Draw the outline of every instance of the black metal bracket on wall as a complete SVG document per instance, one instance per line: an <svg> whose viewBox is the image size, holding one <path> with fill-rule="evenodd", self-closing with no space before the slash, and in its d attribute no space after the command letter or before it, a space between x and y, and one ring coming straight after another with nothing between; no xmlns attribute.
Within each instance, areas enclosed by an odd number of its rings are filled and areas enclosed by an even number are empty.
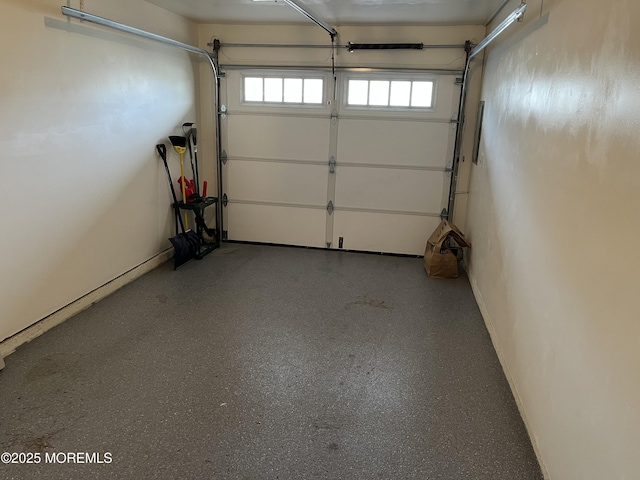
<svg viewBox="0 0 640 480"><path fill-rule="evenodd" d="M223 164L226 164L226 152L222 151L221 130L221 117L220 108L221 100L220 87L221 87L219 74L215 76L214 100L215 134L216 164L217 178L218 196L221 197L224 190L223 179ZM219 52L221 47L221 43L219 39L214 39L210 45L213 52L211 56L215 65L217 72L220 72L219 57ZM218 231L224 232L224 210L222 202L218 202L218 206L217 215ZM223 234L221 239L225 239Z"/></svg>
<svg viewBox="0 0 640 480"><path fill-rule="evenodd" d="M462 132L464 125L464 114L466 99L468 74L470 57L473 46L471 40L466 40L465 45L466 58L465 61L465 69L460 83L461 87L456 129L454 153L451 170L451 177L448 204L446 209L441 213L441 217L445 216L449 221L453 221L453 211L455 203L455 194L457 186L461 148L462 136Z"/></svg>
<svg viewBox="0 0 640 480"><path fill-rule="evenodd" d="M522 0L521 4L509 15L490 33L480 42L474 46L469 40L465 44L466 57L465 67L462 79L462 85L458 117L458 124L456 134L453 163L453 168L447 212L447 217L449 221L453 220L458 176L464 130L466 103L469 79L470 62L511 25L515 22L520 20L526 11L527 7L526 1Z"/></svg>

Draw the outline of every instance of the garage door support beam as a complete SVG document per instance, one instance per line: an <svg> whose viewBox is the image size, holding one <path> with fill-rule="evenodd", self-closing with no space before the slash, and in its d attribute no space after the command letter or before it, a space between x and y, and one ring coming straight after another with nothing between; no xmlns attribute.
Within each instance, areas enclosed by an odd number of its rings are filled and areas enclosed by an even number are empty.
<svg viewBox="0 0 640 480"><path fill-rule="evenodd" d="M515 10L484 39L473 48L470 55L470 59L472 59L482 51L511 25L515 22L520 20L524 14L527 8L527 4L526 1L522 1L521 5Z"/></svg>
<svg viewBox="0 0 640 480"><path fill-rule="evenodd" d="M215 101L214 110L216 130L216 163L218 166L218 197L222 196L223 192L220 157L220 132L218 115L219 95L219 68L217 63L209 52L201 48L150 32L133 27L99 16L65 6L61 6L61 10L63 15L89 22L154 41L160 43L187 51L191 53L203 56L206 58L212 70L214 81L214 97ZM220 240L222 238L223 226L223 212L221 202L217 202L216 229Z"/></svg>
<svg viewBox="0 0 640 480"><path fill-rule="evenodd" d="M209 54L206 50L166 37L130 26L102 17L79 10L70 7L62 6L61 8L62 14L69 17L78 19L117 30L161 43L188 51L191 53L202 55L208 58L215 76L218 74Z"/></svg>
<svg viewBox="0 0 640 480"><path fill-rule="evenodd" d="M326 31L333 38L337 36L338 32L326 22L319 18L312 12L308 8L303 6L298 0L284 0L284 2L306 17L310 20L315 23Z"/></svg>
<svg viewBox="0 0 640 480"><path fill-rule="evenodd" d="M221 43L219 47L226 48L274 48L297 49L330 49L334 47L330 44L277 44L235 43ZM418 45L421 47L419 48L413 46L409 49L425 50L438 49L465 49L465 44L429 44L420 43L408 45ZM354 47L353 49L366 49L363 47L357 48L357 46L362 45L370 46L371 45L397 45L395 44L354 44L350 42L347 44L336 44L335 49L344 49L348 50ZM214 42L206 44L209 46L213 46ZM374 49L373 46L367 49Z"/></svg>
<svg viewBox="0 0 640 480"><path fill-rule="evenodd" d="M407 68L399 67L395 68L351 66L336 66L334 70L338 72L369 73L395 73L399 72L406 73L415 73L445 75L462 75L464 71L460 69L428 68ZM321 66L299 65L275 65L239 64L223 64L219 66L223 75L225 71L238 70L275 70L298 71L302 70L325 71L331 72L331 67Z"/></svg>
<svg viewBox="0 0 640 480"><path fill-rule="evenodd" d="M527 8L527 3L523 0L519 7L515 10L489 34L473 48L470 42L467 42L467 58L463 75L461 94L458 118L458 126L456 134L452 172L448 206L446 213L446 217L451 221L453 220L460 159L464 129L466 104L469 82L469 73L471 61L511 25L522 18Z"/></svg>

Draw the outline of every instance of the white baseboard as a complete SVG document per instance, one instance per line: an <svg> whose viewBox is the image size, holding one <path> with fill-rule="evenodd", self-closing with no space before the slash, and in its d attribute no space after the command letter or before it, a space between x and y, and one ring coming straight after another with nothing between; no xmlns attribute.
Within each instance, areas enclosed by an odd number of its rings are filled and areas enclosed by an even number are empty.
<svg viewBox="0 0 640 480"><path fill-rule="evenodd" d="M4 366L3 358L13 353L20 346L33 340L49 330L110 295L127 284L133 281L161 265L173 256L173 247L166 250L83 296L16 334L6 339L0 343L0 371Z"/></svg>
<svg viewBox="0 0 640 480"><path fill-rule="evenodd" d="M533 433L525 411L523 403L512 376L503 353L498 342L497 335L489 314L476 281L469 269L466 269L470 282L473 293L480 310L493 345L514 397L520 414L523 420L543 475L546 480L550 480L547 468L542 458L540 449L536 437Z"/></svg>

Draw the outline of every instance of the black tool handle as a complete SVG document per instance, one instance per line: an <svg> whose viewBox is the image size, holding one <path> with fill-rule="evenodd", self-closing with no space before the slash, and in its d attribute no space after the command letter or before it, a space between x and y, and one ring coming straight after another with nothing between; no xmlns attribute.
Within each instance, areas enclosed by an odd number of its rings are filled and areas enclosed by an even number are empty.
<svg viewBox="0 0 640 480"><path fill-rule="evenodd" d="M185 233L186 231L182 218L179 211L177 195L176 194L171 175L168 165L166 153L167 151L165 143L156 145L156 149L163 161L167 175L172 195L174 202L174 207L177 219L181 227L182 233Z"/></svg>

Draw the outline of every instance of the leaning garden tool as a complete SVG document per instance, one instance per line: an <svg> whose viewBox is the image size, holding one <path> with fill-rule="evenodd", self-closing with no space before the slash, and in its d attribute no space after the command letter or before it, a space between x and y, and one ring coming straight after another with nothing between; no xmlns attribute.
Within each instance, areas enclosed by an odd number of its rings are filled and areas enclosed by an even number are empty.
<svg viewBox="0 0 640 480"><path fill-rule="evenodd" d="M169 140L170 140L175 151L179 154L180 162L181 179L185 178L184 168L183 155L186 151L187 147L187 138L182 136L169 136ZM186 191L186 181L181 181L182 202L185 203L187 202ZM186 228L189 229L188 217L186 212L184 212L184 220Z"/></svg>
<svg viewBox="0 0 640 480"><path fill-rule="evenodd" d="M182 129L184 134L187 139L187 143L191 168L193 175L193 180L195 187L196 195L200 198L200 185L197 158L197 142L196 138L197 130L192 122L182 124ZM195 165L194 162L194 155L195 157Z"/></svg>
<svg viewBox="0 0 640 480"><path fill-rule="evenodd" d="M192 259L198 254L200 246L200 241L196 232L190 230L186 230L179 212L178 201L170 171L168 166L166 154L167 150L165 144L157 144L156 149L163 161L167 175L174 203L173 207L175 212L176 222L176 235L169 239L175 250L174 261L174 268L177 268ZM178 231L178 223L181 228L181 232Z"/></svg>

